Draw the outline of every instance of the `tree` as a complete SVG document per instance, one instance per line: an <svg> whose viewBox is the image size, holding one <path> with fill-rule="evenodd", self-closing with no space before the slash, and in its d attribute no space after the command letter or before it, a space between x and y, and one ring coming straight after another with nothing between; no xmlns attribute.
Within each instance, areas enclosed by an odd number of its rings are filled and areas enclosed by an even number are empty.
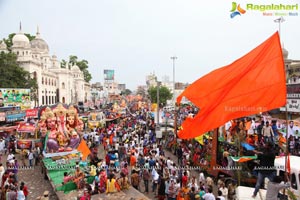
<svg viewBox="0 0 300 200"><path fill-rule="evenodd" d="M61 68L66 68L66 64L67 64L66 60L62 59L61 64Z"/></svg>
<svg viewBox="0 0 300 200"><path fill-rule="evenodd" d="M26 71L18 65L17 60L17 56L13 53L9 52L9 53L0 52L0 75L1 73L0 80L0 88L28 88L32 90L31 92L35 92L36 91L38 87L36 79L33 77L31 75L28 71Z"/></svg>
<svg viewBox="0 0 300 200"><path fill-rule="evenodd" d="M83 72L84 78L85 81L88 82L92 79L92 77L88 70L88 62L89 61L85 60L78 61L78 57L73 55L70 55L69 58L69 68L74 65L77 65L82 72Z"/></svg>
<svg viewBox="0 0 300 200"><path fill-rule="evenodd" d="M161 105L165 106L167 102L168 99L169 101L172 97L172 94L170 90L166 87L164 86L160 86L159 89L159 99L160 105ZM152 103L157 103L157 86L155 87L151 87L148 89L148 93L150 97Z"/></svg>
<svg viewBox="0 0 300 200"><path fill-rule="evenodd" d="M11 48L13 44L12 39L16 34L15 33L11 33L10 35L9 33L8 39L3 39L6 44L9 51L11 51ZM28 37L26 38L30 39L28 40L31 41L36 37L34 36L33 36L27 33L23 34Z"/></svg>
<svg viewBox="0 0 300 200"><path fill-rule="evenodd" d="M132 91L128 89L124 89L126 90L121 92L121 93L126 96L130 95L132 92Z"/></svg>

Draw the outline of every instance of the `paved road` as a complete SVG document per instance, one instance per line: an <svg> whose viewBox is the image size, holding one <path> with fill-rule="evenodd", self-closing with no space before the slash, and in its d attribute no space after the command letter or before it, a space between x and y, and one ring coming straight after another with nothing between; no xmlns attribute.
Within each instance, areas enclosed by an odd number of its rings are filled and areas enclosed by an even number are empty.
<svg viewBox="0 0 300 200"><path fill-rule="evenodd" d="M25 182L29 189L29 195L28 199L33 200L40 196L47 190L49 191L49 196L51 200L58 200L58 198L53 189L49 181L44 179L44 175L41 172L41 168L38 164L38 166L34 166L33 168L23 168L25 169L20 168L18 172L18 179L19 185L21 181ZM7 157L7 155L3 155L1 160L4 165L5 165ZM18 154L15 155L19 162L20 164L20 158ZM28 166L28 162L26 162L27 164Z"/></svg>

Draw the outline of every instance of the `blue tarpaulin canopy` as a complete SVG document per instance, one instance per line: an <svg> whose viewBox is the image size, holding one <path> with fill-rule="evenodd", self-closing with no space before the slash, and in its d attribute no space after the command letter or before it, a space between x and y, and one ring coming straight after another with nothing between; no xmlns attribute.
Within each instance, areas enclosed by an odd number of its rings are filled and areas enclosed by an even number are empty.
<svg viewBox="0 0 300 200"><path fill-rule="evenodd" d="M250 151L256 149L254 147L247 143L242 143L242 145L241 143L242 147L246 148L245 149Z"/></svg>

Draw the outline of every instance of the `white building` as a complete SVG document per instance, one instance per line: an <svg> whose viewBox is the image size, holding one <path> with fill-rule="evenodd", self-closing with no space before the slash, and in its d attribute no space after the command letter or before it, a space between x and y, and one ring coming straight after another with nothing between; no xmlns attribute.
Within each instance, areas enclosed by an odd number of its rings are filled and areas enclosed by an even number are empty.
<svg viewBox="0 0 300 200"><path fill-rule="evenodd" d="M30 73L34 77L37 79L38 87L37 95L38 97L36 102L32 104L37 106L44 105L50 105L59 102L69 104L76 104L80 101L85 102L90 98L90 84L84 81L84 76L77 65L64 68L61 68L61 64L55 55L50 56L48 44L42 39L38 29L35 38L30 42L28 38L21 30L12 38L12 44L11 51L15 53L20 66ZM6 46L3 41L0 46L0 51L6 51Z"/></svg>

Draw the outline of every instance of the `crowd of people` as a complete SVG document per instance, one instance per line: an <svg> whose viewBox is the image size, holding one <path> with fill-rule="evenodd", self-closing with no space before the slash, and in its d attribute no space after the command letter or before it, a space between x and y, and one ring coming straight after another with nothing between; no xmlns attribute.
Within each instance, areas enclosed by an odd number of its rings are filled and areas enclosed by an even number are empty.
<svg viewBox="0 0 300 200"><path fill-rule="evenodd" d="M1 188L0 197L1 200L24 200L28 198L29 193L27 185L22 181L20 181L18 176L18 172L21 167L27 167L19 165L18 161L12 151L11 150L7 156L6 164L4 167L2 163L0 163L0 184ZM3 153L5 152L0 152Z"/></svg>
<svg viewBox="0 0 300 200"><path fill-rule="evenodd" d="M84 133L82 137L86 142L92 153L89 157L90 164L88 171L82 171L77 162L74 174L65 173L61 184L66 184L71 181L75 183L78 189L83 189L84 193L80 200L91 199L92 195L103 193L113 193L128 189L132 187L146 194L151 193L155 198L162 199L190 200L199 199L211 200L212 199L227 200L232 200L236 199L235 189L236 183L225 184L225 179L221 177L219 180L216 180L206 174L205 170L209 167L212 151L212 137L208 134L201 143L194 140L187 140L181 141L172 135L166 135L161 139L156 139L154 119L145 109L133 114L110 121L105 127L98 128ZM257 127L254 119L234 121L226 124L220 132L219 140L232 144L236 143L236 138L242 136L247 143L256 147L264 146L266 143L274 145L280 143L280 135L275 123L260 121L260 125ZM17 199L25 199L28 194L28 187L23 183L18 184L18 179L17 175L19 166L18 162L15 158L13 152L8 151L7 162L5 167L0 164L1 186L1 199L12 200L16 198L12 195L17 195ZM37 148L21 156L22 167L28 159L28 167L38 163L40 158L41 150ZM197 109L190 106L179 108L178 115L178 119L179 125L187 117L192 117L197 113ZM296 131L291 136L287 144L291 153L298 154L300 146ZM92 184L87 184L85 177L91 175L94 179ZM229 150L225 146L222 153L223 157L220 161L229 155L225 153ZM105 155L100 158L99 151L105 151ZM226 167L229 161L220 163ZM171 154L175 154L176 160L170 157ZM196 170L195 166L200 166ZM257 193L258 192L254 192L254 197ZM243 134L237 134L238 131ZM217 182L217 186L213 183Z"/></svg>
<svg viewBox="0 0 300 200"><path fill-rule="evenodd" d="M205 177L205 173L200 166L197 170L191 166L201 163L203 166L208 165L207 156L211 150L211 145L209 137L202 146L194 141L181 141L174 147L174 151L167 154L176 153L177 160L171 159L166 153L166 140L157 140L155 133L155 125L154 120L147 111L138 113L134 116L128 116L122 119L118 119L118 123L110 123L106 127L97 129L89 133L85 133L83 137L86 141L92 153L90 157L90 175L95 174L95 179L92 185L86 184L82 185L85 192L81 199L89 199L91 195L102 193L113 193L133 187L143 193L147 194L151 193L155 198L162 199L187 199L191 200L196 199L235 199L235 184L225 185L224 179L220 179L217 189L217 195L213 194L214 181L212 177ZM101 147L106 152L104 157L98 157L97 153ZM66 174L64 180L73 181L72 177Z"/></svg>

